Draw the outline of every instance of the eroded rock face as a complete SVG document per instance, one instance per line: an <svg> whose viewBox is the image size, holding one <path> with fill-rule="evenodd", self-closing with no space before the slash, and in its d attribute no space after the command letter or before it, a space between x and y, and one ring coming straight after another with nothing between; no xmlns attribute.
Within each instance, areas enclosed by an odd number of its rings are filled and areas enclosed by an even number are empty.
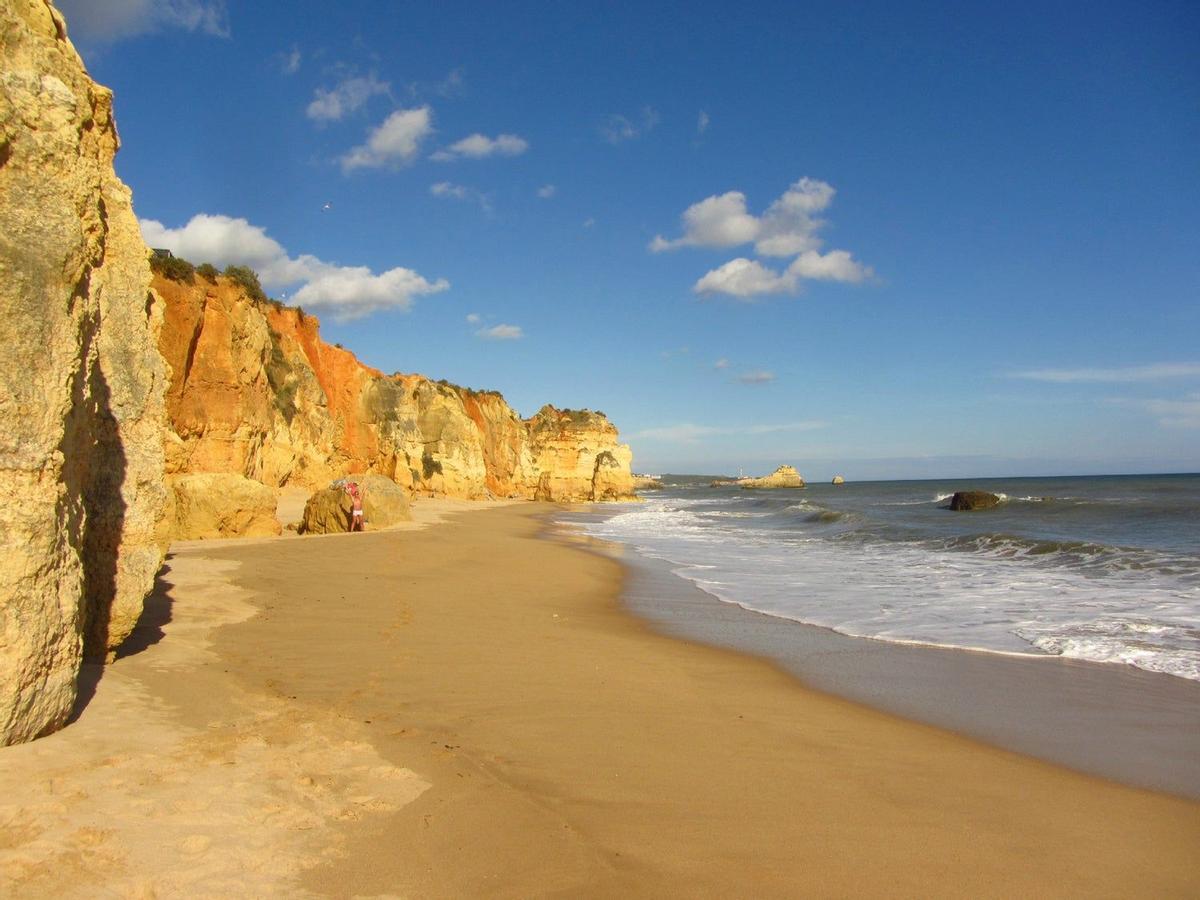
<svg viewBox="0 0 1200 900"><path fill-rule="evenodd" d="M72 707L82 657L105 658L132 630L162 559L164 364L156 348L162 309L149 289L150 272L128 189L115 177L111 163L119 143L111 112L111 93L91 81L68 39L62 18L45 0L8 0L0 5L0 375L0 490L5 498L0 513L0 745L29 739L62 726Z"/></svg>
<svg viewBox="0 0 1200 900"><path fill-rule="evenodd" d="M172 537L183 540L237 537L269 536L280 534L282 529L276 515L278 498L277 491L259 482L234 473L201 473L170 476L168 480L172 493Z"/></svg>
<svg viewBox="0 0 1200 900"><path fill-rule="evenodd" d="M299 532L309 534L346 533L351 529L352 503L343 483L352 481L358 484L361 493L366 527L372 530L390 527L412 519L407 492L392 480L380 475L369 473L360 475L349 476L312 495L306 504Z"/></svg>
<svg viewBox="0 0 1200 900"><path fill-rule="evenodd" d="M631 498L630 449L619 442L617 429L600 413L544 408L525 421L494 391L475 391L416 375L387 375L359 362L351 352L320 340L318 319L278 304L253 302L237 284L222 277L211 282L198 275L190 285L156 277L154 284L168 307L160 344L173 372L167 401L172 430L167 439L168 468L172 473L233 472L275 487L287 484L317 488L351 472L381 473L412 492L470 499L504 497L572 501Z"/></svg>
<svg viewBox="0 0 1200 900"><path fill-rule="evenodd" d="M805 481L795 468L784 464L770 474L760 478L744 478L737 481L738 485L744 489L800 488L805 488Z"/></svg>

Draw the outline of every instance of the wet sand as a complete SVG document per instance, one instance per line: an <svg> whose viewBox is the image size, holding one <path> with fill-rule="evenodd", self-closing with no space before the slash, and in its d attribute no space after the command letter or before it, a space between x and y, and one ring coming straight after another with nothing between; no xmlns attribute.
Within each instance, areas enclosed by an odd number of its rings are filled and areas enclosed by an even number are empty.
<svg viewBox="0 0 1200 900"><path fill-rule="evenodd" d="M1051 656L1016 656L853 638L826 629L755 612L721 601L671 572L669 563L637 556L625 547L555 530L551 533L559 539L620 559L629 571L622 597L631 610L669 634L767 657L787 669L808 686L913 720L959 732L991 744L1125 783L1200 799L1200 683L1126 666Z"/></svg>
<svg viewBox="0 0 1200 900"><path fill-rule="evenodd" d="M1194 896L1199 890L1200 803L1090 777L815 692L770 662L658 634L622 607L623 568L611 560L539 538L540 507L523 504L459 515L425 530L178 547L135 652L110 667L77 723L55 736L0 752L0 873L16 896L509 896L768 896L885 894L891 896Z"/></svg>

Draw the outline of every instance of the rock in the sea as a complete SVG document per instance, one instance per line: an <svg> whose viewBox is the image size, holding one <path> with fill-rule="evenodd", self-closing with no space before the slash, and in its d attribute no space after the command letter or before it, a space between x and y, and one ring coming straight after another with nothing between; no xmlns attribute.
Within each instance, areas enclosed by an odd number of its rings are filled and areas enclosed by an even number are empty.
<svg viewBox="0 0 1200 900"><path fill-rule="evenodd" d="M115 176L112 164L118 146L110 91L93 83L69 40L62 16L46 0L8 0L0 4L0 459L0 536L0 745L31 739L62 727L72 708L82 658L106 659L134 627L163 557L163 395L166 371L156 345L162 307L150 291L150 269L128 188Z"/></svg>
<svg viewBox="0 0 1200 900"><path fill-rule="evenodd" d="M303 534L349 533L352 517L352 504L344 484L356 482L362 492L364 517L368 529L376 530L393 526L412 519L407 492L386 476L370 473L348 476L313 494L306 504L302 521L298 530Z"/></svg>
<svg viewBox="0 0 1200 900"><path fill-rule="evenodd" d="M281 534L281 527L276 515L278 498L276 490L238 474L228 473L204 473L170 476L169 481L174 501L172 537L183 540L213 538L268 536Z"/></svg>
<svg viewBox="0 0 1200 900"><path fill-rule="evenodd" d="M833 478L831 483L834 485L844 485L845 481L844 477L840 475L835 475Z"/></svg>
<svg viewBox="0 0 1200 900"><path fill-rule="evenodd" d="M804 488L806 483L794 467L787 465L779 466L772 474L759 478L747 478L739 479L737 483L742 489L800 488Z"/></svg>
<svg viewBox="0 0 1200 900"><path fill-rule="evenodd" d="M993 493L981 491L962 491L954 493L948 508L955 511L967 511L991 508L1001 503L1001 498Z"/></svg>

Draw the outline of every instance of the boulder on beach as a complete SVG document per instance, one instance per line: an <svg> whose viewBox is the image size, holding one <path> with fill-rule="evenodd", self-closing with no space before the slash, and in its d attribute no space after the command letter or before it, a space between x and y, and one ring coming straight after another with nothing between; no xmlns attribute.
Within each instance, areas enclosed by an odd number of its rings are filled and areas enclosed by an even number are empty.
<svg viewBox="0 0 1200 900"><path fill-rule="evenodd" d="M184 540L214 538L279 535L281 527L276 515L277 493L274 489L236 473L199 473L170 476L169 481L173 503L171 537Z"/></svg>
<svg viewBox="0 0 1200 900"><path fill-rule="evenodd" d="M749 478L739 479L737 483L742 489L800 488L804 488L806 486L803 478L793 466L784 465L779 467L769 475L759 478Z"/></svg>
<svg viewBox="0 0 1200 900"><path fill-rule="evenodd" d="M960 491L953 494L948 509L956 511L967 511L991 508L998 505L1001 501L1001 497L993 493L982 491Z"/></svg>
<svg viewBox="0 0 1200 900"><path fill-rule="evenodd" d="M303 518L299 528L301 534L349 533L352 517L352 504L345 486L351 482L357 483L362 491L364 517L367 527L377 531L412 519L407 492L386 476L370 473L345 477L334 482L329 487L316 492L311 496L305 506Z"/></svg>
<svg viewBox="0 0 1200 900"><path fill-rule="evenodd" d="M845 483L844 477L840 475L835 475L833 478L831 483L834 485L841 485Z"/></svg>

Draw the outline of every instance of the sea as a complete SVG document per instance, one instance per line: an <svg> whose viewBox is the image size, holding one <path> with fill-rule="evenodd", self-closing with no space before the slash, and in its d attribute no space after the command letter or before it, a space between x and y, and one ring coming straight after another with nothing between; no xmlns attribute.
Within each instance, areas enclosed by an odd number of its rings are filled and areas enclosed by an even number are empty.
<svg viewBox="0 0 1200 900"><path fill-rule="evenodd" d="M590 536L629 546L639 554L664 563L718 601L866 639L1029 656L1058 656L1135 668L1200 682L1200 474L852 482L842 485L810 484L804 489L751 490L711 486L709 476L663 476L664 489L644 492L645 502L617 505L600 515L580 513L569 518ZM984 490L1000 495L1000 504L989 509L958 513L947 508L952 494L960 490Z"/></svg>

